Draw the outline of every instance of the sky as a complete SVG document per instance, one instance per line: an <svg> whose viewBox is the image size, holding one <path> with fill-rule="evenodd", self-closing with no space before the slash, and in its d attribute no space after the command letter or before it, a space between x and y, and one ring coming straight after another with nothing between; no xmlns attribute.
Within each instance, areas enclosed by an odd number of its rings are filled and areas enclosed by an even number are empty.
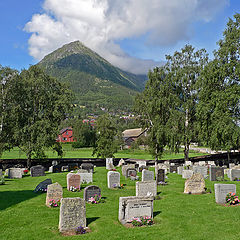
<svg viewBox="0 0 240 240"><path fill-rule="evenodd" d="M214 50L218 48L216 42L220 40L229 18L233 18L234 13L240 13L240 0L20 0L0 0L0 64L21 70L39 62L43 57L65 44L78 40L102 56L114 65L131 72L138 74L146 74L149 69L162 64L168 54L172 55L176 51L180 51L186 44L190 44L197 49L205 48L212 59Z"/></svg>

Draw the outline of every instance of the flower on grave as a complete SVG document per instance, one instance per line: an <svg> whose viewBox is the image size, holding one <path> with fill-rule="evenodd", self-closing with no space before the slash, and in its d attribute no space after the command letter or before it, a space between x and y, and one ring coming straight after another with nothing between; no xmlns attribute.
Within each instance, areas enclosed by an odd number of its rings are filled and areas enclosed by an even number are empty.
<svg viewBox="0 0 240 240"><path fill-rule="evenodd" d="M57 201L54 199L50 199L49 202L49 206L52 207L59 207L60 205L60 200L57 200Z"/></svg>
<svg viewBox="0 0 240 240"><path fill-rule="evenodd" d="M76 228L75 231L77 235L81 234L85 234L86 232L85 228L81 226L80 226Z"/></svg>
<svg viewBox="0 0 240 240"><path fill-rule="evenodd" d="M131 222L133 226L137 226L152 225L153 223L153 221L151 217L149 216L144 216L140 217L134 217Z"/></svg>
<svg viewBox="0 0 240 240"><path fill-rule="evenodd" d="M22 171L24 172L22 173L26 174L30 171L26 169Z"/></svg>
<svg viewBox="0 0 240 240"><path fill-rule="evenodd" d="M239 199L237 195L236 197L236 194L231 192L227 194L226 199L227 204L232 205L234 205L239 204L240 200Z"/></svg>
<svg viewBox="0 0 240 240"><path fill-rule="evenodd" d="M80 192L80 188L75 188L74 186L70 186L69 190L73 192Z"/></svg>
<svg viewBox="0 0 240 240"><path fill-rule="evenodd" d="M102 195L99 195L95 194L94 197L90 197L88 200L89 203L94 204L103 203L104 201L101 196Z"/></svg>

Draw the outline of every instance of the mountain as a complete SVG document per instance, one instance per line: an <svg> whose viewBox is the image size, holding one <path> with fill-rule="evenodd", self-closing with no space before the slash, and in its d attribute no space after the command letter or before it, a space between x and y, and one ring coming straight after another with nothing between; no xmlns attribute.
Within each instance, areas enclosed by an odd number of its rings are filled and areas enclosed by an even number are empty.
<svg viewBox="0 0 240 240"><path fill-rule="evenodd" d="M129 110L133 104L134 97L138 91L143 90L146 79L146 76L142 75L136 75L122 70L110 64L110 63L93 51L85 46L80 41L76 41L71 43L67 44L44 57L38 64L42 68L50 75L55 77L63 82L67 82L75 93L76 97L76 103L80 106L91 108L95 108L98 106L106 108L110 110Z"/></svg>

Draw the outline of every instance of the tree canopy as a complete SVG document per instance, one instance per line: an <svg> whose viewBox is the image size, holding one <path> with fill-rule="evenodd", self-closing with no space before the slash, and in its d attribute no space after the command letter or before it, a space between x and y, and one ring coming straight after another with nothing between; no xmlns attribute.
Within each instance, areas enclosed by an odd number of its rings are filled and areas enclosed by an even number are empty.
<svg viewBox="0 0 240 240"><path fill-rule="evenodd" d="M219 48L215 53L215 58L204 70L201 77L202 78L201 82L199 96L199 102L197 110L197 116L199 120L199 136L203 143L216 150L221 149L227 150L238 149L240 145L240 130L239 126L240 108L240 13L233 16L236 19L230 19L224 32L223 33L223 38L218 42Z"/></svg>
<svg viewBox="0 0 240 240"><path fill-rule="evenodd" d="M109 115L102 115L97 119L96 130L96 136L97 136L96 140L96 144L94 147L93 151L93 155L96 155L97 157L108 158L112 158L117 151L119 146L117 136L118 136L118 132L114 122L113 119L111 119Z"/></svg>
<svg viewBox="0 0 240 240"><path fill-rule="evenodd" d="M14 146L17 146L26 153L28 161L28 166L30 166L32 157L44 157L44 149L47 147L51 147L60 154L62 153L60 144L55 141L58 133L58 127L61 121L65 119L71 107L72 95L68 88L59 82L54 78L50 77L36 66L32 66L27 70L23 70L20 74L16 74L7 81L6 86L6 94L8 98L4 99L4 109L3 113L9 117L5 118L4 117L1 138L1 143L10 143ZM10 128L10 133L8 132Z"/></svg>

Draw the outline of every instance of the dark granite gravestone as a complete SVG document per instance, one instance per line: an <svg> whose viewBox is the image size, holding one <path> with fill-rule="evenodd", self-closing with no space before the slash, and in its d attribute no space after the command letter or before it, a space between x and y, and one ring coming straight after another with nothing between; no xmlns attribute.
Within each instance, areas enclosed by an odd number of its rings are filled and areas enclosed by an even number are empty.
<svg viewBox="0 0 240 240"><path fill-rule="evenodd" d="M170 173L177 173L177 167L179 166L175 165L174 166L170 166Z"/></svg>
<svg viewBox="0 0 240 240"><path fill-rule="evenodd" d="M94 165L91 163L82 163L81 165L81 169L84 169L88 171L89 173L94 172Z"/></svg>
<svg viewBox="0 0 240 240"><path fill-rule="evenodd" d="M70 171L78 169L78 163L69 163L68 166L68 171Z"/></svg>
<svg viewBox="0 0 240 240"><path fill-rule="evenodd" d="M224 168L220 167L210 167L209 169L210 177L210 181L220 181L224 180Z"/></svg>
<svg viewBox="0 0 240 240"><path fill-rule="evenodd" d="M37 185L34 191L35 192L47 192L47 186L51 184L52 184L52 180L51 179L47 179L43 181Z"/></svg>
<svg viewBox="0 0 240 240"><path fill-rule="evenodd" d="M136 177L137 175L137 170L134 168L128 168L126 173L126 177L130 177L131 176Z"/></svg>
<svg viewBox="0 0 240 240"><path fill-rule="evenodd" d="M45 170L43 166L41 165L36 165L38 166L34 166L30 168L31 174L32 177L45 176Z"/></svg>
<svg viewBox="0 0 240 240"><path fill-rule="evenodd" d="M93 196L98 195L98 197L101 197L101 190L98 186L92 185L89 186L85 188L84 189L84 200L87 201L92 197L95 197Z"/></svg>
<svg viewBox="0 0 240 240"><path fill-rule="evenodd" d="M164 183L165 181L165 170L163 169L159 169L157 175L157 180L156 178L157 182L158 183L162 183L160 182Z"/></svg>
<svg viewBox="0 0 240 240"><path fill-rule="evenodd" d="M60 173L61 171L61 166L59 165L53 165L55 166L51 166L53 167L52 170L53 173Z"/></svg>

